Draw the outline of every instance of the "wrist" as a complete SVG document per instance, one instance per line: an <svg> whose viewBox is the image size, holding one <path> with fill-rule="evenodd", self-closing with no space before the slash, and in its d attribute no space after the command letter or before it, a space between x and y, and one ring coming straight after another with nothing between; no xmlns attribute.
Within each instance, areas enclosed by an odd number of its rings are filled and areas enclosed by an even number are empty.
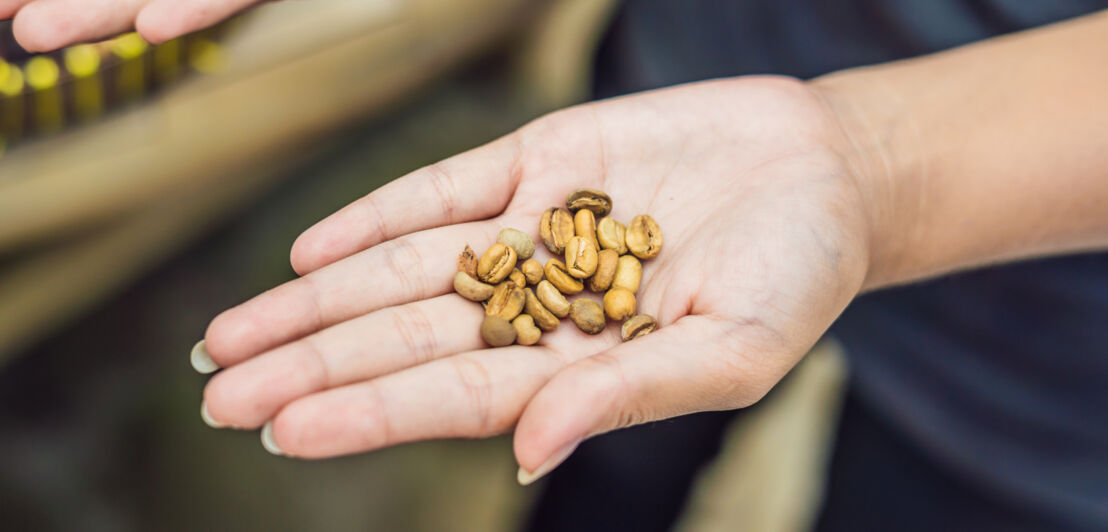
<svg viewBox="0 0 1108 532"><path fill-rule="evenodd" d="M913 277L910 255L924 238L920 233L924 226L918 222L922 205L920 201L925 174L920 155L920 136L918 128L903 99L894 88L881 82L878 76L869 75L871 69L857 69L830 74L808 82L829 109L842 132L838 150L855 185L868 222L869 266L862 290L870 290L904 281Z"/></svg>

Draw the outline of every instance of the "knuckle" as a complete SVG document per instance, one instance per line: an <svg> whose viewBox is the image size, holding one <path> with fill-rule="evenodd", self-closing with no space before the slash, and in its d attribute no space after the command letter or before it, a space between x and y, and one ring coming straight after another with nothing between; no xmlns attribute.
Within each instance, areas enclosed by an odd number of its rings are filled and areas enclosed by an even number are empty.
<svg viewBox="0 0 1108 532"><path fill-rule="evenodd" d="M409 354L413 365L421 364L433 359L438 350L438 342L430 320L424 311L417 306L411 305L396 308L392 317L395 329L402 342L405 353Z"/></svg>
<svg viewBox="0 0 1108 532"><path fill-rule="evenodd" d="M437 199L439 208L448 222L453 223L457 206L457 189L453 178L440 163L435 163L426 167L427 176Z"/></svg>
<svg viewBox="0 0 1108 532"><path fill-rule="evenodd" d="M471 409L474 414L473 423L464 432L471 436L480 436L491 433L495 428L491 422L492 404L492 381L487 369L480 361L467 357L459 356L450 359Z"/></svg>
<svg viewBox="0 0 1108 532"><path fill-rule="evenodd" d="M401 239L390 242L384 249L384 261L389 274L401 289L400 297L422 298L426 295L427 289L423 280L423 264L418 251L412 243L406 239Z"/></svg>

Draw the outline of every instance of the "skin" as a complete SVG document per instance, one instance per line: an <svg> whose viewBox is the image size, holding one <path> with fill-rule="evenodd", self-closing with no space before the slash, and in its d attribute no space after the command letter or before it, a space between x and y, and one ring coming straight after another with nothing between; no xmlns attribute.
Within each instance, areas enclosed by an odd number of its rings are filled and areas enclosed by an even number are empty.
<svg viewBox="0 0 1108 532"><path fill-rule="evenodd" d="M204 388L210 417L226 425L254 429L272 420L274 441L286 454L310 459L362 452L410 441L456 437L484 437L515 429L515 454L524 472L546 472L567 456L583 438L622 427L698 411L740 408L758 401L812 346L859 292L966 268L1029 257L1108 248L1108 69L1107 12L918 59L839 73L808 82L776 77L751 77L698 83L570 108L537 120L502 139L414 172L362 198L306 231L292 247L291 264L302 275L216 317L205 336L210 357L224 368ZM620 343L618 326L592 337L562 326L532 347L483 348L479 334L482 310L449 291L460 242L485 250L503 227L533 227L543 212L582 186L610 193L618 220L650 212L666 235L661 255L645 263L637 310L657 317L660 329L631 343ZM20 38L55 45L63 42L28 8L58 9L76 0L35 0L16 17ZM145 12L193 2L155 0L138 12L138 27L165 20ZM226 3L210 13L231 12L246 4Z"/></svg>

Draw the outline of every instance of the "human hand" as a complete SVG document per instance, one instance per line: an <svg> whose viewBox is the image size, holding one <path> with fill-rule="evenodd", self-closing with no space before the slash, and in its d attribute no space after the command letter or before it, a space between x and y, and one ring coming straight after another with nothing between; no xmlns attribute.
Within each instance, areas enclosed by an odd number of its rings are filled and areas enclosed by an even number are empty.
<svg viewBox="0 0 1108 532"><path fill-rule="evenodd" d="M411 441L453 437L485 437L515 429L515 454L521 466L521 481L529 481L560 463L583 438L622 427L698 411L742 408L759 400L807 352L861 288L869 266L870 223L862 179L845 157L849 143L834 116L808 85L790 79L765 77L706 82L575 107L545 117L500 140L422 169L382 187L310 228L295 242L290 259L301 276L216 317L206 333L206 352L223 369L206 386L204 412L211 423L244 428L267 426L262 435L271 451L309 459L362 452ZM597 336L585 335L567 321L532 347L486 348L479 335L482 308L450 292L458 253L467 243L479 251L492 245L500 228L514 227L536 236L540 214L579 186L605 190L614 200L612 216L625 222L641 212L653 215L666 235L660 256L645 262L638 311L657 316L660 328L653 334L622 344L616 323Z"/></svg>
<svg viewBox="0 0 1108 532"><path fill-rule="evenodd" d="M46 52L75 43L106 38L135 28L147 42L160 43L212 25L242 10L261 2L263 0L0 0L0 20L14 17L13 30L16 38L22 47L32 52Z"/></svg>

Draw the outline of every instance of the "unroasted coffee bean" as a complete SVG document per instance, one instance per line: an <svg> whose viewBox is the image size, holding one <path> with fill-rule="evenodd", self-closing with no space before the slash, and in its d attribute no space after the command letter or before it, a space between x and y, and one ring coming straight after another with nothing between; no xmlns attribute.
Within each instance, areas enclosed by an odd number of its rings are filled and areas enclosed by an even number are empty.
<svg viewBox="0 0 1108 532"><path fill-rule="evenodd" d="M642 266L639 260L631 255L622 255L618 260L612 284L612 288L622 288L634 293L638 291L642 276Z"/></svg>
<svg viewBox="0 0 1108 532"><path fill-rule="evenodd" d="M514 283L510 281L505 281L496 286L492 295L489 299L485 310L487 315L494 315L510 321L521 313L525 302L525 296L523 290Z"/></svg>
<svg viewBox="0 0 1108 532"><path fill-rule="evenodd" d="M544 275L542 263L537 260L532 258L525 261L520 267L520 269L526 278L527 282L532 285L537 284L542 280Z"/></svg>
<svg viewBox="0 0 1108 532"><path fill-rule="evenodd" d="M476 279L477 277L477 270L478 258L472 248L467 244L465 248L458 258L458 271L463 272Z"/></svg>
<svg viewBox="0 0 1108 532"><path fill-rule="evenodd" d="M535 244L530 235L516 229L510 228L505 228L500 231L497 239L497 243L505 244L513 248L517 254L518 260L524 260L528 259L533 255L535 248Z"/></svg>
<svg viewBox="0 0 1108 532"><path fill-rule="evenodd" d="M662 248L663 242L661 228L651 216L645 214L634 217L628 227L625 238L628 249L632 254L641 259L648 259L656 257Z"/></svg>
<svg viewBox="0 0 1108 532"><path fill-rule="evenodd" d="M568 197L566 203L567 208L571 211L577 211L580 209L586 209L590 211L597 217L602 217L610 213L612 206L612 199L605 193L598 190L584 188L573 191Z"/></svg>
<svg viewBox="0 0 1108 532"><path fill-rule="evenodd" d="M598 242L601 248L614 250L620 255L625 254L627 250L625 239L626 233L626 226L610 217L606 217L598 221L596 230Z"/></svg>
<svg viewBox="0 0 1108 532"><path fill-rule="evenodd" d="M594 300L586 298L582 298L574 301L570 306L569 317L579 329L588 334L598 334L605 328L606 322L604 311L600 304Z"/></svg>
<svg viewBox="0 0 1108 532"><path fill-rule="evenodd" d="M490 298L494 292L494 287L481 282L464 272L460 271L456 273L453 284L455 291L460 295L472 301L481 302Z"/></svg>
<svg viewBox="0 0 1108 532"><path fill-rule="evenodd" d="M580 210L574 216L574 230L576 236L587 239L594 249L599 250L600 248L597 238L596 231L596 220L593 213L587 210Z"/></svg>
<svg viewBox="0 0 1108 532"><path fill-rule="evenodd" d="M478 278L482 281L491 284L495 284L499 283L508 277L515 265L517 258L516 252L511 247L504 244L497 243L490 247L480 259L478 262L477 270Z"/></svg>
<svg viewBox="0 0 1108 532"><path fill-rule="evenodd" d="M535 324L532 317L527 314L521 314L512 321L512 325L516 332L516 340L518 344L528 346L536 344L541 337L542 332Z"/></svg>
<svg viewBox="0 0 1108 532"><path fill-rule="evenodd" d="M490 315L485 317L480 328L481 335L485 342L494 347L501 347L511 345L516 339L516 330L509 321L499 317Z"/></svg>
<svg viewBox="0 0 1108 532"><path fill-rule="evenodd" d="M536 287L535 291L538 299L542 305L558 318L563 318L567 316L570 308L570 304L561 291L554 286L549 280L542 280Z"/></svg>
<svg viewBox="0 0 1108 532"><path fill-rule="evenodd" d="M613 288L606 293L603 299L605 313L610 320L619 321L634 315L636 308L636 299L634 293L622 288Z"/></svg>
<svg viewBox="0 0 1108 532"><path fill-rule="evenodd" d="M559 256L563 254L566 243L574 236L574 228L573 217L567 209L554 207L544 212L540 221L540 236L544 245L552 254Z"/></svg>
<svg viewBox="0 0 1108 532"><path fill-rule="evenodd" d="M640 314L632 317L623 323L621 330L621 336L624 342L649 334L655 330L657 326L656 320L652 316L645 314Z"/></svg>
<svg viewBox="0 0 1108 532"><path fill-rule="evenodd" d="M516 284L521 289L527 286L526 278L519 268L515 268L509 275L509 280Z"/></svg>
<svg viewBox="0 0 1108 532"><path fill-rule="evenodd" d="M598 253L591 242L586 238L579 236L574 236L567 244L565 254L565 259L566 271L572 276L579 279L584 279L589 277L596 271L598 259Z"/></svg>
<svg viewBox="0 0 1108 532"><path fill-rule="evenodd" d="M609 289L613 281L619 257L619 255L615 250L609 249L603 249L598 254L597 269L593 275L588 280L586 284L589 289L594 292L601 293Z"/></svg>
<svg viewBox="0 0 1108 532"><path fill-rule="evenodd" d="M567 295L579 293L584 289L583 283L579 280L571 276L567 271L566 266L562 261L555 259L549 259L544 268L544 272L547 280L562 293Z"/></svg>
<svg viewBox="0 0 1108 532"><path fill-rule="evenodd" d="M542 330L547 332L555 330L561 321L544 305L529 287L524 290L525 296L525 301L524 312L532 317L534 321ZM569 304L559 292L551 286L550 289L557 293L558 295L565 304L567 314Z"/></svg>

